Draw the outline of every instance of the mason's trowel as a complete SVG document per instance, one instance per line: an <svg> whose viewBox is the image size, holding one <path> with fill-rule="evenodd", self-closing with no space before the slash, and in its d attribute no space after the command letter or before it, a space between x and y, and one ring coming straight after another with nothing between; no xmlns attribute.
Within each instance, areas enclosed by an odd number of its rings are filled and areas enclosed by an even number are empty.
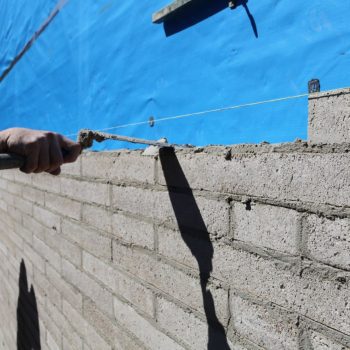
<svg viewBox="0 0 350 350"><path fill-rule="evenodd" d="M82 149L86 149L92 147L93 141L102 142L108 140L114 140L127 142L136 144L140 144L152 146L159 148L164 147L179 148L183 148L192 147L189 145L180 145L172 144L168 143L166 139L158 140L160 141L148 140L144 139L112 134L87 129L83 129L79 132L77 141L82 147ZM20 168L24 165L25 160L24 157L12 154L0 154L0 170Z"/></svg>

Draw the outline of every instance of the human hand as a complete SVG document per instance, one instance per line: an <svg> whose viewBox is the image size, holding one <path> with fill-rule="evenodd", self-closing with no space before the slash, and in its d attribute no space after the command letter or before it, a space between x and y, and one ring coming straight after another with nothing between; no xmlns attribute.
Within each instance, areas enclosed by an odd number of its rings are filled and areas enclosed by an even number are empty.
<svg viewBox="0 0 350 350"><path fill-rule="evenodd" d="M20 170L26 173L34 173L47 172L53 175L59 175L61 170L60 168L62 164L67 163L74 162L78 157L81 152L81 146L78 144L59 134L47 131L42 131L20 128L12 128L0 132L0 152L16 154L25 157L25 162L23 166Z"/></svg>

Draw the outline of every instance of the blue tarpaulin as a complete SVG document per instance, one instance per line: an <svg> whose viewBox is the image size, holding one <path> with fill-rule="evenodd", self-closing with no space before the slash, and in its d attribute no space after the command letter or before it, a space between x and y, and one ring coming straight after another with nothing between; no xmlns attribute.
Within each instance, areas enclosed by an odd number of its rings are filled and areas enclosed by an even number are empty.
<svg viewBox="0 0 350 350"><path fill-rule="evenodd" d="M350 2L335 0L326 1L240 1L234 10L204 0L200 6L177 13L166 25L152 23L152 13L167 5L167 0L149 2L108 0L104 1L80 0L68 0L62 9L0 84L0 128L18 126L53 130L74 137L80 128L102 129L121 126L109 131L125 135L153 139L158 139L164 136L174 143L189 143L197 145L292 141L297 138L307 139L307 97L247 107L159 121L157 119L307 93L307 81L313 78L320 78L322 91L350 85L350 28L349 24ZM5 71L30 39L50 15L57 4L57 0L38 0L34 2L2 0L0 4L2 19L0 26L0 75ZM108 142L97 146L101 148L115 148L129 145ZM157 120L153 128L146 121L152 116Z"/></svg>

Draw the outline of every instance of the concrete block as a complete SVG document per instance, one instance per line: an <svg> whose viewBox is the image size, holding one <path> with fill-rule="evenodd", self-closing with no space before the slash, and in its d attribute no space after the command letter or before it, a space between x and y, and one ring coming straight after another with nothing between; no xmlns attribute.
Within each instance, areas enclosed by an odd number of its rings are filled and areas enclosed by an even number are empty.
<svg viewBox="0 0 350 350"><path fill-rule="evenodd" d="M336 330L350 336L350 296L349 292L350 282L350 272L346 272L341 270L331 269L327 269L323 266L307 266L303 266L302 273L300 291L300 313L307 317Z"/></svg>
<svg viewBox="0 0 350 350"><path fill-rule="evenodd" d="M48 303L54 304L57 308L61 309L62 305L62 301L60 293L50 282L45 275L37 270L35 270L34 273L34 284L36 292L39 288L40 289L40 293L45 296L45 302L46 302L45 306L47 307ZM57 326L61 326L60 325L56 323Z"/></svg>
<svg viewBox="0 0 350 350"><path fill-rule="evenodd" d="M12 177L15 182L29 186L33 185L32 184L32 179L33 175L22 173L21 171L13 170L11 171L10 172Z"/></svg>
<svg viewBox="0 0 350 350"><path fill-rule="evenodd" d="M64 197L58 196L57 194L45 193L45 207L61 215L61 216L65 216L78 220L80 219L81 209L81 203L74 201Z"/></svg>
<svg viewBox="0 0 350 350"><path fill-rule="evenodd" d="M288 254L295 255L299 253L299 235L300 231L299 216L298 212L288 209L274 206L253 204L247 209L245 204L236 202L233 206L233 214L231 222L233 226L233 233L234 239L252 244L258 246L270 248Z"/></svg>
<svg viewBox="0 0 350 350"><path fill-rule="evenodd" d="M350 220L346 218L344 219L336 218L333 220L319 217L315 215L308 215L304 222L304 241L306 246L304 253L310 257L326 264L349 270L350 270L350 261L349 257L350 245L350 238L349 234L350 230Z"/></svg>
<svg viewBox="0 0 350 350"><path fill-rule="evenodd" d="M204 197L177 193L171 193L169 197L169 192L155 192L154 211L154 218L162 222L169 222L175 227L179 226L209 232L216 236L221 237L228 235L229 229L229 204L226 202L213 199L208 199Z"/></svg>
<svg viewBox="0 0 350 350"><path fill-rule="evenodd" d="M74 328L80 335L84 340L92 349L107 350L111 350L112 348L95 330L83 317L80 313L75 310L71 305L64 301L63 302L63 313L69 321ZM85 350L85 345L84 348Z"/></svg>
<svg viewBox="0 0 350 350"><path fill-rule="evenodd" d="M205 350L214 346L218 349L229 349L229 342L225 334L215 329L208 330L208 324L194 315L193 312L186 311L179 306L162 298L157 298L157 321L161 327L175 337L178 337L189 349L198 350Z"/></svg>
<svg viewBox="0 0 350 350"><path fill-rule="evenodd" d="M46 306L47 312L55 323L61 330L62 332L62 336L68 338L70 342L72 350L73 349L80 348L82 345L82 341L80 337L77 333L72 330L72 326L71 325L63 313L62 308L58 308L53 304L51 302L47 302Z"/></svg>
<svg viewBox="0 0 350 350"><path fill-rule="evenodd" d="M109 188L107 184L95 182L80 181L75 179L67 178L61 178L61 194L76 200L88 203L95 203L103 205L109 205Z"/></svg>
<svg viewBox="0 0 350 350"><path fill-rule="evenodd" d="M22 190L23 186L19 184L14 183L9 181L7 184L7 191L12 194L16 196L21 197L22 195Z"/></svg>
<svg viewBox="0 0 350 350"><path fill-rule="evenodd" d="M121 186L112 186L112 205L115 209L145 217L152 218L155 198L155 195L153 191L142 188L129 187Z"/></svg>
<svg viewBox="0 0 350 350"><path fill-rule="evenodd" d="M129 272L155 287L160 291L169 295L205 315L201 285L198 277L194 277L156 258L138 249L128 248L113 241L113 263ZM209 284L206 288L212 295L215 310L215 314L208 315L209 318L219 319L221 323L226 324L228 320L228 291L223 289L216 285Z"/></svg>
<svg viewBox="0 0 350 350"><path fill-rule="evenodd" d="M69 284L62 278L60 274L53 269L50 265L46 265L46 276L48 280L59 292L64 300L65 300L70 304L78 311L82 312L82 299L83 301L82 294L78 290Z"/></svg>
<svg viewBox="0 0 350 350"><path fill-rule="evenodd" d="M86 274L78 269L73 265L67 261L63 259L62 262L62 275L65 280L73 286L77 288L82 294L87 296L94 301L101 311L110 317L113 315L112 298L112 294L91 278Z"/></svg>
<svg viewBox="0 0 350 350"><path fill-rule="evenodd" d="M116 209L139 215L146 217L155 219L161 222L167 222L175 227L181 224L181 226L207 231L219 236L223 236L228 233L229 225L229 204L225 202L197 196L195 198L185 194L176 193L172 194L173 203L171 202L168 191L154 191L131 187L127 187L113 186L113 205ZM176 214L173 205L174 204L176 210Z"/></svg>
<svg viewBox="0 0 350 350"><path fill-rule="evenodd" d="M32 232L23 226L22 227L22 223L15 223L14 225L13 232L19 236L29 244L32 245L32 239L33 235Z"/></svg>
<svg viewBox="0 0 350 350"><path fill-rule="evenodd" d="M30 261L35 267L35 268L39 270L40 272L45 273L45 261L31 246L26 243L24 243L23 253L23 257L24 261Z"/></svg>
<svg viewBox="0 0 350 350"><path fill-rule="evenodd" d="M55 341L53 337L51 336L50 332L47 332L47 345L49 350L60 350L61 348Z"/></svg>
<svg viewBox="0 0 350 350"><path fill-rule="evenodd" d="M308 135L308 141L315 143L335 143L350 142L350 89L341 89L327 92L317 93L309 95L309 112Z"/></svg>
<svg viewBox="0 0 350 350"><path fill-rule="evenodd" d="M28 215L32 216L33 212L33 204L30 202L20 197L16 197L16 203L15 201L16 207L20 212L21 212Z"/></svg>
<svg viewBox="0 0 350 350"><path fill-rule="evenodd" d="M311 346L313 350L350 350L350 348L339 343L317 332L311 332L309 339L310 339Z"/></svg>
<svg viewBox="0 0 350 350"><path fill-rule="evenodd" d="M107 232L111 232L111 213L109 209L105 207L86 204L83 204L82 209L82 221L100 230L103 230Z"/></svg>
<svg viewBox="0 0 350 350"><path fill-rule="evenodd" d="M81 156L73 163L67 163L62 165L61 168L61 176L65 176L68 175L73 176L77 176L77 177L81 176L81 160L82 156Z"/></svg>
<svg viewBox="0 0 350 350"><path fill-rule="evenodd" d="M111 239L105 236L100 235L97 231L91 230L78 222L72 222L68 220L62 220L62 234L67 238L78 245L84 250L90 252L96 256L101 258L105 260L111 260Z"/></svg>
<svg viewBox="0 0 350 350"><path fill-rule="evenodd" d="M75 341L76 342L72 343L72 340L63 335L62 340L62 349L65 350L83 350L83 342L79 335L76 333L74 331L74 334L76 334Z"/></svg>
<svg viewBox="0 0 350 350"><path fill-rule="evenodd" d="M17 224L19 225L17 232L21 231L24 232L24 233L20 235L24 235L27 229L29 231L33 234L34 232L36 236L42 240L45 241L46 237L46 232L51 229L47 227L35 220L32 216L26 215L22 215L22 225L21 223ZM57 231L51 230L55 232Z"/></svg>
<svg viewBox="0 0 350 350"><path fill-rule="evenodd" d="M107 342L113 346L113 349L120 350L126 349L139 350L145 349L142 347L133 339L118 325L109 318L99 311L96 306L90 299L86 298L84 301L84 317L94 328Z"/></svg>
<svg viewBox="0 0 350 350"><path fill-rule="evenodd" d="M42 174L37 174L33 175L32 180L32 182L33 186L40 190L42 190L55 193L59 193L60 191L60 186L61 178L44 173L40 173Z"/></svg>
<svg viewBox="0 0 350 350"><path fill-rule="evenodd" d="M14 222L21 223L22 221L22 214L20 210L16 207L15 206L7 205L7 212L9 216Z"/></svg>
<svg viewBox="0 0 350 350"><path fill-rule="evenodd" d="M135 305L138 309L152 317L154 312L153 297L153 293L130 277L122 273L89 254L84 251L83 258L83 267L85 271L89 273L99 281L112 290L112 292L116 293Z"/></svg>
<svg viewBox="0 0 350 350"><path fill-rule="evenodd" d="M1 195L2 200L4 200L7 205L10 205L15 206L16 204L16 198L18 198L14 195L7 192L3 191Z"/></svg>
<svg viewBox="0 0 350 350"><path fill-rule="evenodd" d="M51 265L58 271L62 270L61 269L61 258L59 254L48 246L34 235L33 238L33 248Z"/></svg>
<svg viewBox="0 0 350 350"><path fill-rule="evenodd" d="M0 200L0 210L1 210L5 212L7 212L7 204L5 200L1 199Z"/></svg>
<svg viewBox="0 0 350 350"><path fill-rule="evenodd" d="M45 201L44 192L43 191L32 188L33 187L24 186L23 189L23 193L22 191L23 198L27 200L40 205L40 206L44 206L45 205Z"/></svg>
<svg viewBox="0 0 350 350"><path fill-rule="evenodd" d="M33 208L33 217L40 223L53 230L58 231L60 230L60 223L61 219L59 215L55 214L48 210L34 205Z"/></svg>
<svg viewBox="0 0 350 350"><path fill-rule="evenodd" d="M234 153L240 151L237 145L238 149L232 148L232 158L229 162L224 156L209 150L193 154L179 151L177 156L185 176L192 189L204 189L208 191L230 193L239 195L263 197L272 199L318 203L338 205L348 205L348 199L350 195L350 175L349 158L346 153L324 153L320 152L310 153L292 152L271 153L271 149L266 146L268 153ZM172 177L167 180L169 185L181 188L185 185L182 178ZM159 183L165 185L165 179L160 166L158 172ZM343 191L337 191L340 187Z"/></svg>
<svg viewBox="0 0 350 350"><path fill-rule="evenodd" d="M144 220L140 219L136 216L128 216L120 212L112 214L112 232L113 236L119 237L125 242L140 246L152 250L154 247L154 226L151 220Z"/></svg>
<svg viewBox="0 0 350 350"><path fill-rule="evenodd" d="M53 231L47 231L45 237L45 241L51 248L55 250L63 257L76 266L79 267L81 266L82 256L82 248L77 245L72 243L68 240L62 235L60 235Z"/></svg>
<svg viewBox="0 0 350 350"><path fill-rule="evenodd" d="M106 179L116 182L137 182L151 184L155 183L154 182L155 157L143 156L141 151L129 151L123 150L116 152L86 152L82 157L82 175L86 177Z"/></svg>
<svg viewBox="0 0 350 350"><path fill-rule="evenodd" d="M298 349L299 337L299 330L297 324L297 314L291 314L282 309L252 302L251 300L245 299L237 295L232 295L230 307L231 307L231 318L232 326L237 333L241 336L264 348L271 350L281 350Z"/></svg>
<svg viewBox="0 0 350 350"><path fill-rule="evenodd" d="M61 348L62 334L60 328L57 326L48 313L44 311L45 309L42 305L41 307L39 302L38 307L38 314L40 315L40 319L44 325L44 329L46 329L46 338L43 344L47 344L47 334L50 333L50 335L57 345L58 344ZM40 332L42 331L40 328Z"/></svg>
<svg viewBox="0 0 350 350"><path fill-rule="evenodd" d="M298 258L290 259L291 261L283 261L274 259L270 257L265 257L239 249L236 249L230 246L219 244L214 244L213 269L212 276L228 283L234 290L238 290L243 294L253 295L262 300L268 300L274 303L294 311L298 311L300 307L300 292L301 288L299 275L300 267Z"/></svg>
<svg viewBox="0 0 350 350"><path fill-rule="evenodd" d="M129 305L122 302L118 299L114 297L114 312L117 322L121 324L125 328L132 333L144 344L149 348L153 350L162 350L166 349L179 350L184 350L184 348L177 343L162 332L153 324L148 320L144 318L140 315Z"/></svg>
<svg viewBox="0 0 350 350"><path fill-rule="evenodd" d="M158 250L160 254L183 265L188 266L196 270L199 270L198 260L201 265L202 272L210 272L210 265L208 261L213 252L213 243L207 239L201 239L184 233L185 237L184 238L180 231L171 229L161 226L157 227ZM192 254L191 250L195 247L196 257Z"/></svg>
<svg viewBox="0 0 350 350"><path fill-rule="evenodd" d="M14 181L14 173L18 170L10 169L8 170L2 170L1 173L1 177L8 180L13 181Z"/></svg>

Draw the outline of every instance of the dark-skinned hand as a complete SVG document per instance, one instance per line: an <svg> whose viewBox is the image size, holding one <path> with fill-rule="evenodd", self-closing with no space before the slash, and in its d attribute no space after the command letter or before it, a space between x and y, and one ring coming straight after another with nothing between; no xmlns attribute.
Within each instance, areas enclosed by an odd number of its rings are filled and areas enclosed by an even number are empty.
<svg viewBox="0 0 350 350"><path fill-rule="evenodd" d="M32 173L48 172L53 175L59 175L61 170L61 165L65 163L70 163L75 161L81 153L81 146L60 134L48 131L43 131L21 128L11 128L0 132L0 153L12 153L25 157L25 162L23 166L20 170L27 174Z"/></svg>

